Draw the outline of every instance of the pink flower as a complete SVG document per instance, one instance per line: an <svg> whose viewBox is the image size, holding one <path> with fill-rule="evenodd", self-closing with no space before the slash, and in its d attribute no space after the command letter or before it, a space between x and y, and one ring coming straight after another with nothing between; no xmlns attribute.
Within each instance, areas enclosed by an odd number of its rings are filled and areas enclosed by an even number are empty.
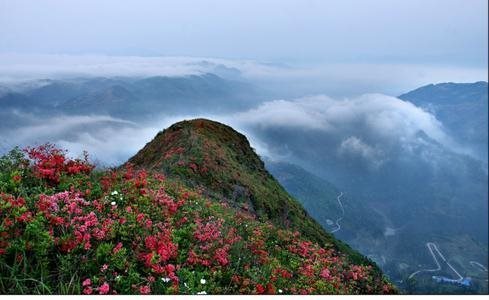
<svg viewBox="0 0 489 300"><path fill-rule="evenodd" d="M220 248L216 250L214 257L221 266L225 266L230 263L229 262L227 250L224 248Z"/></svg>
<svg viewBox="0 0 489 300"><path fill-rule="evenodd" d="M119 252L122 248L123 246L121 242L120 242L114 247L113 252L114 254Z"/></svg>
<svg viewBox="0 0 489 300"><path fill-rule="evenodd" d="M205 224L205 225L200 222L200 220L196 220L197 228L195 232L194 233L194 237L201 242L205 242L217 240L221 234L220 230L222 226L222 220L220 220L213 222L212 221Z"/></svg>
<svg viewBox="0 0 489 300"><path fill-rule="evenodd" d="M82 284L83 287L88 286L90 286L92 283L90 278L88 278L84 280Z"/></svg>
<svg viewBox="0 0 489 300"><path fill-rule="evenodd" d="M145 225L147 229L151 229L152 225L152 220L148 219L147 221L146 219L146 224Z"/></svg>
<svg viewBox="0 0 489 300"><path fill-rule="evenodd" d="M307 277L311 277L314 276L314 270L312 266L310 265L305 265L301 267L299 271L300 273L301 274Z"/></svg>
<svg viewBox="0 0 489 300"><path fill-rule="evenodd" d="M97 289L99 290L99 294L104 295L108 293L110 289L109 283L105 282Z"/></svg>
<svg viewBox="0 0 489 300"><path fill-rule="evenodd" d="M89 295L93 293L93 289L91 287L87 287L83 290L83 294Z"/></svg>
<svg viewBox="0 0 489 300"><path fill-rule="evenodd" d="M107 264L103 264L100 270L101 272L105 272L108 268L108 265Z"/></svg>
<svg viewBox="0 0 489 300"><path fill-rule="evenodd" d="M326 268L322 270L320 274L321 277L325 279L329 279L331 278L330 273L330 271Z"/></svg>
<svg viewBox="0 0 489 300"><path fill-rule="evenodd" d="M145 215L143 213L139 213L136 218L137 222L140 223L145 219Z"/></svg>
<svg viewBox="0 0 489 300"><path fill-rule="evenodd" d="M149 294L151 291L150 287L147 285L145 286L141 286L140 289L140 293L143 294Z"/></svg>

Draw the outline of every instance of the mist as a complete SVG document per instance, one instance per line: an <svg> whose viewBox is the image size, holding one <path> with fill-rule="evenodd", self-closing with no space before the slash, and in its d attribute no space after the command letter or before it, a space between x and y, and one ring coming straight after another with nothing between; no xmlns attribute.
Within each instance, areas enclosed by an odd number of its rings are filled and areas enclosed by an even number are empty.
<svg viewBox="0 0 489 300"><path fill-rule="evenodd" d="M397 96L407 91L429 83L450 82L473 82L487 79L487 68L478 66L461 66L437 63L413 64L390 62L333 62L309 64L288 62L289 63L273 63L255 60L236 60L208 57L162 57L90 55L71 55L0 53L0 94L2 85L15 90L29 88L28 81L33 84L40 79L64 79L84 77L116 77L185 76L212 73L225 78L249 82L260 88L263 93L269 96L268 101L277 98L296 98L316 94L324 94L338 98L357 96L367 93L381 93L393 96Z"/></svg>

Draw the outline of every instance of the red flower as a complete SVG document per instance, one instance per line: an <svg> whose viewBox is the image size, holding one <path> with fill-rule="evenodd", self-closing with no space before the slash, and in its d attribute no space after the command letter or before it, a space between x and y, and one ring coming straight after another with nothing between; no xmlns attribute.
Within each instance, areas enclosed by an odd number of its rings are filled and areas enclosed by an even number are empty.
<svg viewBox="0 0 489 300"><path fill-rule="evenodd" d="M198 166L194 163L189 163L189 165L188 165L190 169L194 172L197 172L198 168Z"/></svg>
<svg viewBox="0 0 489 300"><path fill-rule="evenodd" d="M119 252L122 248L123 246L121 242L120 242L113 248L113 252L114 254Z"/></svg>
<svg viewBox="0 0 489 300"><path fill-rule="evenodd" d="M13 225L13 221L9 218L8 217L4 219L4 223L3 221L5 227L9 227Z"/></svg>
<svg viewBox="0 0 489 300"><path fill-rule="evenodd" d="M35 175L39 178L47 180L52 185L58 184L60 179L61 174L65 173L71 175L82 173L88 174L93 170L94 166L89 163L86 153L83 160L79 159L75 160L67 159L65 156L65 151L57 148L51 144L46 144L35 148L26 148L25 151L33 162L33 170Z"/></svg>
<svg viewBox="0 0 489 300"><path fill-rule="evenodd" d="M151 229L152 225L152 220L148 219L147 219L145 223L145 226L147 229Z"/></svg>
<svg viewBox="0 0 489 300"><path fill-rule="evenodd" d="M175 270L175 266L172 264L168 264L166 267L166 271L169 273L173 273Z"/></svg>
<svg viewBox="0 0 489 300"><path fill-rule="evenodd" d="M146 285L145 286L141 286L140 289L140 293L143 294L149 294L151 291L150 286Z"/></svg>
<svg viewBox="0 0 489 300"><path fill-rule="evenodd" d="M305 265L301 267L299 271L300 273L301 274L307 277L311 277L314 276L314 270L312 266L310 265Z"/></svg>
<svg viewBox="0 0 489 300"><path fill-rule="evenodd" d="M263 285L259 284L256 285L256 290L257 294L264 294L265 292L265 287Z"/></svg>
<svg viewBox="0 0 489 300"><path fill-rule="evenodd" d="M160 188L156 193L152 193L152 197L153 197L155 202L159 205L163 205L167 210L167 214L168 216L172 216L178 209L180 207L184 204L184 200L182 200L176 201L165 192L163 188Z"/></svg>
<svg viewBox="0 0 489 300"><path fill-rule="evenodd" d="M145 218L145 214L143 213L139 213L136 218L136 219L138 223L142 223L142 222Z"/></svg>
<svg viewBox="0 0 489 300"><path fill-rule="evenodd" d="M215 240L219 237L221 233L220 231L222 224L222 220L220 220L216 222L209 222L204 225L198 220L196 222L198 227L194 233L194 237L198 240L202 242L211 241Z"/></svg>
<svg viewBox="0 0 489 300"><path fill-rule="evenodd" d="M281 274L282 278L286 279L287 278L292 278L293 274L292 273L287 271L288 270L281 270Z"/></svg>
<svg viewBox="0 0 489 300"><path fill-rule="evenodd" d="M160 182L163 182L165 180L165 176L164 175L159 173L155 173L153 176L154 179Z"/></svg>
<svg viewBox="0 0 489 300"><path fill-rule="evenodd" d="M129 163L125 165L125 173L123 174L123 178L127 180L129 180L133 178L134 176L134 168L132 164L130 163Z"/></svg>
<svg viewBox="0 0 489 300"><path fill-rule="evenodd" d="M225 266L229 264L227 249L223 248L218 248L215 252L214 259L216 259L218 263L222 266Z"/></svg>
<svg viewBox="0 0 489 300"><path fill-rule="evenodd" d="M172 242L171 232L168 230L157 234L153 236L147 236L145 239L145 244L146 248L149 252L141 254L140 259L144 261L147 267L151 267L154 272L159 273L163 273L164 269L163 267L166 262L172 258L177 257L178 245ZM170 273L174 271L174 267L169 265L166 267L173 269L166 272Z"/></svg>
<svg viewBox="0 0 489 300"><path fill-rule="evenodd" d="M266 290L267 294L274 295L272 294L276 294L276 290L274 285L272 283L268 283L267 286Z"/></svg>
<svg viewBox="0 0 489 300"><path fill-rule="evenodd" d="M12 179L15 183L19 183L22 179L23 178L19 175L17 174L13 176Z"/></svg>
<svg viewBox="0 0 489 300"><path fill-rule="evenodd" d="M143 170L138 172L135 179L134 180L134 186L137 188L141 189L147 186L147 175L146 171Z"/></svg>
<svg viewBox="0 0 489 300"><path fill-rule="evenodd" d="M20 222L29 222L32 218L32 213L30 212L24 212L21 216L17 217L17 221Z"/></svg>

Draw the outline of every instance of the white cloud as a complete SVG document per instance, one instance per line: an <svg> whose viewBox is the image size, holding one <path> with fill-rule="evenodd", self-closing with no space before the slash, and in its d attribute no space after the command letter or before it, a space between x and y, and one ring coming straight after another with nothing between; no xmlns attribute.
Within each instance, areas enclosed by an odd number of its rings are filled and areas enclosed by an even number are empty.
<svg viewBox="0 0 489 300"><path fill-rule="evenodd" d="M284 152L308 154L331 156L339 155L345 159L354 156L367 161L373 166L379 166L400 150L408 151L415 145L420 145L425 142L419 138L419 133L424 133L430 139L452 150L461 152L465 151L446 134L442 124L430 113L410 103L397 98L379 94L369 94L354 98L336 99L325 96L317 96L288 100L277 100L264 103L254 109L234 115L228 118L228 123L245 130L269 146L271 156Z"/></svg>
<svg viewBox="0 0 489 300"><path fill-rule="evenodd" d="M360 139L354 136L350 136L342 141L337 152L341 155L347 156L347 158L350 156L359 156L364 159L369 163L371 167L376 168L380 167L384 163L385 159L384 153L379 149L373 147L365 143Z"/></svg>
<svg viewBox="0 0 489 300"><path fill-rule="evenodd" d="M1 142L5 152L17 145L22 147L43 144L47 142L51 142L64 149L68 150L71 155L78 156L85 150L89 152L91 157L107 165L115 165L126 160L128 156L132 155L143 146L147 142L152 139L159 129L150 126L144 127L137 125L132 122L103 115L83 116L61 116L40 119L28 114L30 121L29 125L16 128L3 132L5 140Z"/></svg>
<svg viewBox="0 0 489 300"><path fill-rule="evenodd" d="M387 139L414 136L419 130L423 131L431 137L441 143L449 142L449 138L443 130L442 125L434 116L409 102L401 100L397 98L379 94L368 94L359 97L348 99L335 99L325 96L317 96L288 100L277 100L263 103L257 108L237 114L233 117L242 123L261 128L272 127L289 127L303 129L310 129L333 133L345 133L363 130L368 134L380 139Z"/></svg>
<svg viewBox="0 0 489 300"><path fill-rule="evenodd" d="M155 136L157 132L178 121L200 117L211 119L227 124L246 135L259 154L273 159L282 160L293 155L308 159L309 155L334 159L347 159L357 158L366 162L370 166L379 167L401 149L412 154L427 141L418 134L422 131L429 138L455 151L463 151L445 132L443 126L432 114L400 99L380 94L368 94L361 97L337 99L321 95L290 100L276 100L263 103L250 110L230 115L197 115L161 116L158 122L146 124L137 124L108 116L60 116L41 120L32 115L27 116L30 125L10 130L3 137L10 144L23 146L48 142L53 142L67 149L75 156L86 150L96 159L108 165L115 165L123 162L133 155Z"/></svg>

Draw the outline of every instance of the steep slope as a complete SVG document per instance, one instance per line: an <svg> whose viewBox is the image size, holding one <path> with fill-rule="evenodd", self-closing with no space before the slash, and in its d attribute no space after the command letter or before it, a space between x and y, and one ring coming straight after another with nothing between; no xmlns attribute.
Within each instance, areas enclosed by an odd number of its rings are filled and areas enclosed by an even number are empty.
<svg viewBox="0 0 489 300"><path fill-rule="evenodd" d="M325 228L329 230L334 228L336 224L327 224L326 219L334 220L342 215L342 211L336 199L339 194L341 193L339 189L332 184L310 173L298 166L290 163L280 162L265 161L267 169L290 194L295 197L316 220Z"/></svg>
<svg viewBox="0 0 489 300"><path fill-rule="evenodd" d="M266 161L267 168L271 173L289 193L299 201L310 214L315 219L326 229L331 232L334 232L335 236L353 246L358 250L360 245L355 242L355 238L370 239L383 236L383 218L372 210L367 208L363 203L343 192L331 183L315 175L296 165L283 162L276 162ZM341 205L340 204L337 197L340 197Z"/></svg>
<svg viewBox="0 0 489 300"><path fill-rule="evenodd" d="M192 186L201 188L212 197L228 202L231 206L251 212L263 220L270 220L274 223L284 228L291 228L299 231L309 238L323 245L333 244L336 248L349 255L352 262L364 264L373 264L343 242L337 240L327 233L316 221L311 218L300 204L290 196L265 168L264 164L253 150L245 136L237 132L230 127L216 122L204 119L197 119L180 122L157 134L157 136L133 157L127 162L138 168L160 171L170 176L177 176Z"/></svg>

